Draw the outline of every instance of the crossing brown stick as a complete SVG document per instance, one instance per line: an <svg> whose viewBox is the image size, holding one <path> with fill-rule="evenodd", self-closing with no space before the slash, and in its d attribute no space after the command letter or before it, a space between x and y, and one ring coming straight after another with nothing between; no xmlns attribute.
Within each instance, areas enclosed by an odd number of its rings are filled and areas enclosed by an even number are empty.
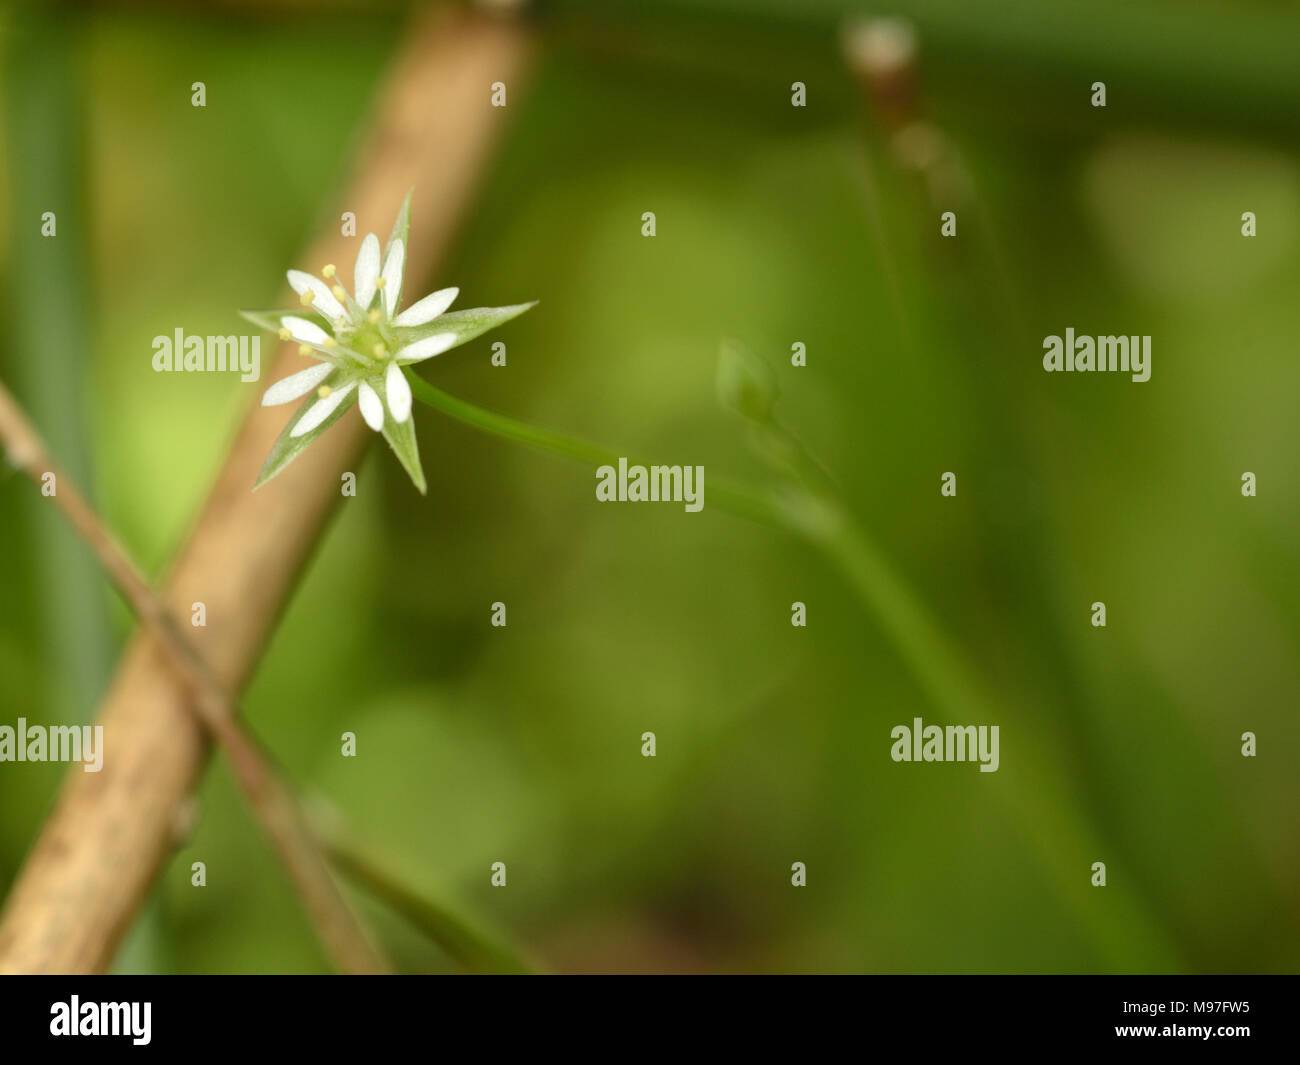
<svg viewBox="0 0 1300 1065"><path fill-rule="evenodd" d="M54 463L43 440L8 391L0 384L0 441L13 464L40 486L46 477L54 476L54 500L140 620L159 641L191 689L186 704L229 759L236 781L282 862L323 947L341 972L371 974L390 971L390 966L369 939L333 881L324 848L317 841L291 789L280 778L265 755L236 720L238 705L218 680L95 513L68 474Z"/></svg>
<svg viewBox="0 0 1300 1065"><path fill-rule="evenodd" d="M176 813L197 780L207 754L204 732L187 704L191 689L156 636L142 631L131 644L97 716L110 754L97 774L72 767L0 914L0 973L97 972L107 967L170 850ZM196 631L196 649L226 691L242 689L339 495L340 475L353 463L368 432L355 411L346 416L278 477L256 493L250 491L261 464L283 425L284 410L256 407L247 417L160 598L171 616L188 616L193 602L205 602L207 626ZM439 13L414 29L378 105L374 125L340 209L356 212L359 230L387 231L409 187L416 189L408 275L412 291L427 285L438 258L445 253L473 192L503 112L490 107L490 84L521 77L530 48L527 33L515 22L483 16ZM351 260L357 241L335 235L322 238L300 261L301 267ZM302 367L293 345L283 346L268 380Z"/></svg>

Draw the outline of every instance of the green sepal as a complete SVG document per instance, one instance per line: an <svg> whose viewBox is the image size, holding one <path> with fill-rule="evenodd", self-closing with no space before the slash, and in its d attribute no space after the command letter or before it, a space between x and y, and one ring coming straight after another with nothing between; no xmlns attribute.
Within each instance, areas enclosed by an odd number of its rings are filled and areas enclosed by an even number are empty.
<svg viewBox="0 0 1300 1065"><path fill-rule="evenodd" d="M391 416L386 416L382 430L383 435L421 494L427 494L427 486L420 460L414 426L414 418L411 414L403 423L394 422Z"/></svg>
<svg viewBox="0 0 1300 1065"><path fill-rule="evenodd" d="M408 192L396 219L387 244L384 249L381 258L381 262L386 260L388 252L394 242L400 239L409 251L410 213L414 188L412 187Z"/></svg>
<svg viewBox="0 0 1300 1065"><path fill-rule="evenodd" d="M404 248L403 267L401 271L402 281L392 299L391 306L400 307L401 294L406 274L410 264L410 220L411 204L414 188L412 187L408 192L400 209L388 241L382 251L381 264L386 263L393 244L398 240L402 241Z"/></svg>
<svg viewBox="0 0 1300 1065"><path fill-rule="evenodd" d="M287 317L301 318L321 327L327 334L331 333L331 322L318 312L304 306L298 309L286 310L240 310L239 314L247 320L263 329L277 334L282 327L282 320Z"/></svg>
<svg viewBox="0 0 1300 1065"><path fill-rule="evenodd" d="M526 303L494 308L479 308L445 313L426 324L414 327L400 327L395 330L401 347L437 334L452 333L457 337L452 347L458 346L524 313L536 305L537 300Z"/></svg>
<svg viewBox="0 0 1300 1065"><path fill-rule="evenodd" d="M354 387L346 398L321 424L311 431L296 438L290 435L292 429L311 406L320 400L315 392L310 393L289 420L273 445L260 471L253 490L255 491L278 474L356 403L358 390Z"/></svg>

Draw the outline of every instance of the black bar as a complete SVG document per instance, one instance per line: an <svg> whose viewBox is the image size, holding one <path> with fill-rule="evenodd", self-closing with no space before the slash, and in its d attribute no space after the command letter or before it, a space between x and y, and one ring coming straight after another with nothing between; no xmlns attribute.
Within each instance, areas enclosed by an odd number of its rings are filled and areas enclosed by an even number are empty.
<svg viewBox="0 0 1300 1065"><path fill-rule="evenodd" d="M634 1049L695 1056L712 1046L731 1052L758 1041L766 1054L783 1047L805 1050L808 1062L850 1054L883 1052L888 1047L924 1054L947 1049L996 1055L1006 1051L1107 1050L1130 1046L1138 1053L1206 1051L1235 1060L1262 1052L1295 1054L1297 977L1288 976L998 977L871 976L830 978L690 977L674 980L641 976L631 988L626 980L574 977L522 982L522 978L244 976L240 977L54 977L11 977L0 982L0 1043L9 1062L60 1051L91 1055L110 1048L134 1054L216 1053L253 1050L327 1051L333 1061L347 1052L396 1050L404 1044L430 1053L477 1046L489 1060L502 1049L579 1051L583 1057L617 1058ZM76 995L78 1034L51 1034L68 1027ZM83 1034L116 1025L119 1034Z"/></svg>

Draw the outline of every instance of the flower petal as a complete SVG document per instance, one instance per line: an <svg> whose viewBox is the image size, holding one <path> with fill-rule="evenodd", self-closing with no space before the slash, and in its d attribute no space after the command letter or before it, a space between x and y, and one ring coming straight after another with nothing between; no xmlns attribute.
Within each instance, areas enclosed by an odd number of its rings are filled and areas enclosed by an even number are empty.
<svg viewBox="0 0 1300 1065"><path fill-rule="evenodd" d="M290 433L291 438L301 436L315 428L328 418L350 393L356 385L356 381L350 381L332 391L330 395L320 400L309 408Z"/></svg>
<svg viewBox="0 0 1300 1065"><path fill-rule="evenodd" d="M368 309L376 290L376 284L380 270L380 248L378 238L371 232L364 239L356 261L354 272L354 298L363 311Z"/></svg>
<svg viewBox="0 0 1300 1065"><path fill-rule="evenodd" d="M384 422L384 412L382 403L378 395L370 385L363 381L360 385L358 395L359 406L363 417L369 427L375 431L381 430Z"/></svg>
<svg viewBox="0 0 1300 1065"><path fill-rule="evenodd" d="M458 296L459 288L449 287L435 292L421 299L396 316L393 320L394 326L405 327L425 325L446 311Z"/></svg>
<svg viewBox="0 0 1300 1065"><path fill-rule="evenodd" d="M312 307L325 316L334 319L346 317L345 309L332 293L324 281L310 274L296 270L289 270L287 274L289 284L299 296L310 291L313 297Z"/></svg>
<svg viewBox="0 0 1300 1065"><path fill-rule="evenodd" d="M384 297L388 315L391 317L395 309L401 289L405 260L405 250L404 243L400 238L393 241L384 262L383 275L385 280Z"/></svg>
<svg viewBox="0 0 1300 1065"><path fill-rule="evenodd" d="M323 362L279 380L269 387L264 394L261 402L263 406L276 406L291 402L304 396L324 381L335 368L329 363Z"/></svg>
<svg viewBox="0 0 1300 1065"><path fill-rule="evenodd" d="M395 421L399 423L405 422L410 415L412 403L412 394L410 386L398 364L394 362L389 365L385 378L385 384L388 407Z"/></svg>
<svg viewBox="0 0 1300 1065"><path fill-rule="evenodd" d="M281 319L281 326L289 331L293 339L300 343L315 344L319 345L324 343L329 336L321 327L305 319L294 316L287 316Z"/></svg>
<svg viewBox="0 0 1300 1065"><path fill-rule="evenodd" d="M456 343L458 336L454 333L440 333L425 338L408 345L397 352L395 356L396 361L400 363L408 363L421 361L445 352Z"/></svg>

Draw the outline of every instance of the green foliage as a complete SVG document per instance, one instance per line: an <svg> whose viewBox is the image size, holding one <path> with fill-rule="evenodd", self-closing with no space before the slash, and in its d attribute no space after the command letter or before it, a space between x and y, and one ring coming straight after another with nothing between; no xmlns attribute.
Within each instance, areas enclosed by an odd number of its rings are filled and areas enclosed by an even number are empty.
<svg viewBox="0 0 1300 1065"><path fill-rule="evenodd" d="M464 347L412 374L420 418L427 496L376 446L309 568L248 690L249 720L295 779L328 793L380 853L398 855L457 912L480 914L553 968L949 971L1291 971L1300 947L1288 865L1299 786L1289 758L1300 625L1293 400L1300 378L1290 345L1299 272L1295 143L1243 133L1235 115L1289 127L1295 114L1261 114L1281 65L1231 99L1187 52L1161 55L1162 81L1141 83L1145 49L1120 54L1149 125L1192 79L1221 104L1137 137L1113 90L1108 116L1068 110L1057 69L1011 58L973 82L935 54L975 64L999 26L942 33L945 7L967 26L985 13L932 4L921 35L927 105L971 181L957 240L942 242L926 185L852 120L858 99L810 76L808 114L793 115L758 42L721 58L762 76L723 80L667 23L618 55L558 40L528 93L511 94L511 133L439 278L478 303L508 292L540 296L544 308L511 324L509 367L495 368L472 311L446 314ZM335 193L365 105L389 57L396 26L237 28L150 16L88 16L89 113L97 188L91 266L97 292L85 367L101 506L130 549L159 572L191 521L241 412L267 383L150 373L148 338L184 322L187 332L225 334L250 291L270 296ZM203 784L206 816L159 886L161 966L178 971L287 971L324 964L223 770ZM0 619L0 705L33 716L56 661L32 621L45 607L33 573L46 514L12 478L0 481L0 548L13 560ZM889 727L945 706L1003 725L1003 765L993 778L889 762ZM1036 369L1041 337L1085 320L1156 337L1152 382L1052 381ZM614 454L707 465L705 511L595 504L590 468ZM833 473L841 511L783 495L785 523L737 521L712 486L798 479L811 453ZM14 875L58 775L0 772L0 889ZM380 925L404 969L441 971L460 964L403 922ZM718 393L749 420L775 413L789 432L775 466L717 406ZM1246 32L1245 15L1182 12L1182 39ZM188 84L196 53L212 71L206 114L156 88ZM839 56L829 34L803 42L830 81ZM533 432L531 451L470 429L468 403L497 437ZM190 860L240 872L191 889ZM1236 233L1244 209L1259 211L1257 251ZM557 442L535 426L564 431L569 464L536 454ZM1110 628L1090 630L1086 605L1107 599ZM795 899L787 870L807 861L811 886ZM735 336L761 363L734 352L717 362L721 339ZM1111 885L1089 889L1088 868L1106 859ZM808 630L788 625L792 600L809 604ZM510 888L489 886L494 860L510 863ZM1245 469L1260 473L1259 498L1237 493ZM1261 757L1242 759L1237 737L1258 733ZM795 338L808 345L807 368L784 358ZM939 496L944 470L959 472L959 495ZM339 756L341 732L358 734L357 758ZM640 237L640 213L654 209L659 235ZM496 600L509 603L507 628L488 624ZM142 44L162 66L139 80ZM657 757L639 755L644 730L657 732ZM29 355L3 349L0 375ZM1091 48L1068 71L1109 58ZM986 106L1000 92L1025 108Z"/></svg>

